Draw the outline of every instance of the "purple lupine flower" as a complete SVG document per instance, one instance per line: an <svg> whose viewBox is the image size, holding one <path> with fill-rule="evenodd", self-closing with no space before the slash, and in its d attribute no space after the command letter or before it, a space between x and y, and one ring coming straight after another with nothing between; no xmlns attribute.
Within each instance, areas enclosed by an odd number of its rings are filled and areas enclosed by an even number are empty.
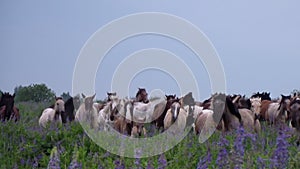
<svg viewBox="0 0 300 169"><path fill-rule="evenodd" d="M202 160L200 157L199 161L197 165L197 169L207 169L212 160L212 156L209 149L208 150L208 151L206 155Z"/></svg>
<svg viewBox="0 0 300 169"><path fill-rule="evenodd" d="M137 169L142 169L141 164L140 158L142 153L142 150L135 150L135 162L134 162L136 166Z"/></svg>
<svg viewBox="0 0 300 169"><path fill-rule="evenodd" d="M232 160L234 164L234 168L236 169L241 168L243 164L244 154L245 150L244 149L244 140L246 136L245 132L243 127L239 127L237 131L237 135L235 140L234 143L234 148L231 161Z"/></svg>
<svg viewBox="0 0 300 169"><path fill-rule="evenodd" d="M219 169L220 168L225 168L223 167L229 166L229 158L228 153L226 147L227 146L229 145L229 141L224 137L222 137L219 142L218 144L221 149L219 151L218 156L216 162L216 163Z"/></svg>
<svg viewBox="0 0 300 169"><path fill-rule="evenodd" d="M164 154L161 154L158 160L158 167L159 169L163 169L167 167L167 161Z"/></svg>
<svg viewBox="0 0 300 169"><path fill-rule="evenodd" d="M264 169L265 167L265 163L264 159L263 159L260 157L258 157L257 160L257 168L260 169Z"/></svg>
<svg viewBox="0 0 300 169"><path fill-rule="evenodd" d="M38 164L39 166L38 162L38 158L34 157L34 159L33 163L32 168L38 168Z"/></svg>
<svg viewBox="0 0 300 169"><path fill-rule="evenodd" d="M115 164L115 169L125 169L125 167L123 163L118 159L114 162Z"/></svg>
<svg viewBox="0 0 300 169"><path fill-rule="evenodd" d="M276 149L273 154L272 158L269 160L271 161L270 168L287 168L289 155L288 148L289 144L287 140L287 138L290 136L286 134L286 129L279 129L279 131L278 135L276 139Z"/></svg>
<svg viewBox="0 0 300 169"><path fill-rule="evenodd" d="M75 149L73 154L73 158L68 168L69 169L82 169L82 164L78 162L79 153L76 146L75 146L74 150Z"/></svg>
<svg viewBox="0 0 300 169"><path fill-rule="evenodd" d="M147 167L147 169L154 169L154 167L152 165L152 161L150 160L148 160Z"/></svg>
<svg viewBox="0 0 300 169"><path fill-rule="evenodd" d="M20 161L20 162L22 166L26 164L25 160L22 158Z"/></svg>
<svg viewBox="0 0 300 169"><path fill-rule="evenodd" d="M51 151L50 159L48 165L47 169L60 169L60 159L59 154L57 148L58 147L54 147Z"/></svg>

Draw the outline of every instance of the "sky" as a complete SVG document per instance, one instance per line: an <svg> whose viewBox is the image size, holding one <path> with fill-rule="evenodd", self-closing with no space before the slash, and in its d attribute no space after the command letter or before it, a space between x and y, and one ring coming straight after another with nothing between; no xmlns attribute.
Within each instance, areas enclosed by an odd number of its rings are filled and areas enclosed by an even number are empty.
<svg viewBox="0 0 300 169"><path fill-rule="evenodd" d="M112 21L127 15L144 12L161 12L177 16L186 20L198 27L207 37L215 48L222 63L226 77L227 94L237 93L249 95L258 91L270 91L272 97L277 97L281 94L289 94L294 89L300 89L300 79L298 75L300 59L300 1L294 0L269 0L261 1L257 0L245 1L232 0L222 1L213 0L207 1L192 0L188 1L173 0L155 1L114 0L104 1L64 1L54 0L50 1L30 0L26 1L2 0L0 4L0 90L12 92L16 86L44 83L58 95L72 91L72 79L76 62L81 50L91 36L98 30ZM105 97L107 91L111 90L111 80L115 70L122 60L137 51L150 48L164 49L177 55L187 64L195 76L199 87L200 95L199 100L210 97L211 93L210 81L204 65L196 59L195 54L181 43L171 38L154 35L142 35L129 38L117 44L106 54L97 71L95 82L97 98L101 99ZM167 94L175 94L180 95L175 79L165 72L157 70L146 70L136 74L128 86L130 96L134 96L138 87L144 87L149 91L159 88Z"/></svg>

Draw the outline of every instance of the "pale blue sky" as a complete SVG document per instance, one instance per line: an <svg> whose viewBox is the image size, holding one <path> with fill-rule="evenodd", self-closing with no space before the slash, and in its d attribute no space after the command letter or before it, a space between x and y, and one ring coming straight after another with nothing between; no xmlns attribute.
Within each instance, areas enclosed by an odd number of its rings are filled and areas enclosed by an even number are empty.
<svg viewBox="0 0 300 169"><path fill-rule="evenodd" d="M300 1L295 0L235 1L230 0L224 1L200 1L196 0L190 1L171 0L157 1L135 1L131 0L113 1L63 1L55 0L49 1L31 0L25 1L4 0L0 1L0 55L1 59L0 74L0 90L12 92L16 85L28 85L34 83L44 83L59 95L65 91L72 91L72 76L75 63L81 49L89 37L100 28L109 22L125 15L141 12L163 12L179 16L191 22L206 34L215 47L223 64L226 76L228 93L239 93L249 95L257 91L270 91L273 97L277 97L280 93L289 94L291 90L300 88L299 68L300 60ZM169 38L151 35L146 35L131 38L114 47L107 55L97 73L96 86L97 98L104 98L106 91L110 90L110 80L115 68L121 60L135 51L146 48L162 48L170 51L184 59L194 73L198 81L200 89L200 99L208 98L211 92L206 71L201 63L191 58L192 52L179 43ZM157 71L146 71L135 78L130 86L130 92L133 96L138 86L145 87L150 90L159 87L168 94L176 93L177 87L174 80L167 75ZM157 80L149 79L149 75L154 75Z"/></svg>

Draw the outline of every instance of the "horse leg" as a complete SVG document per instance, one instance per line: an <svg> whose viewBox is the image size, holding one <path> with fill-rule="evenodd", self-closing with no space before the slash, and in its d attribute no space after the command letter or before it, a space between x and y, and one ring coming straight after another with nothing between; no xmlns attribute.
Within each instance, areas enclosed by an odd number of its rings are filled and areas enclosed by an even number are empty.
<svg viewBox="0 0 300 169"><path fill-rule="evenodd" d="M143 125L142 129L143 128L144 137L147 137L147 134L146 129Z"/></svg>

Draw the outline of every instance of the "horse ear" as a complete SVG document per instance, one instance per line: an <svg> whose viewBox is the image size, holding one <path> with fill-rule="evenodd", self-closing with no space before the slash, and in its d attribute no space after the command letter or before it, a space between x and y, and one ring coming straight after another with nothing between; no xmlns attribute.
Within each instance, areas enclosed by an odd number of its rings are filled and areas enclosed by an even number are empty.
<svg viewBox="0 0 300 169"><path fill-rule="evenodd" d="M176 98L176 94L174 94L174 98Z"/></svg>
<svg viewBox="0 0 300 169"><path fill-rule="evenodd" d="M15 93L11 96L14 98L15 97Z"/></svg>
<svg viewBox="0 0 300 169"><path fill-rule="evenodd" d="M92 97L92 99L94 99L96 95L96 92Z"/></svg>
<svg viewBox="0 0 300 169"><path fill-rule="evenodd" d="M109 91L108 93L107 91L107 95L110 95Z"/></svg>
<svg viewBox="0 0 300 169"><path fill-rule="evenodd" d="M82 93L82 97L85 98L87 97Z"/></svg>

